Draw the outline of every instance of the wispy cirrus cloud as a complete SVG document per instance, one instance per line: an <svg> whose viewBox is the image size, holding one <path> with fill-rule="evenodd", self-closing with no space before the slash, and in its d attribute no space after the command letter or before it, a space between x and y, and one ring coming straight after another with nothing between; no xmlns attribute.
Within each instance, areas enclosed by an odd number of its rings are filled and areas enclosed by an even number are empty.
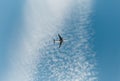
<svg viewBox="0 0 120 81"><path fill-rule="evenodd" d="M65 0L46 0L42 1L38 0L27 0L24 9L23 13L24 17L24 28L23 35L21 38L20 45L15 49L17 50L13 52L18 54L11 58L11 66L12 64L11 70L8 81L97 81L96 74L94 71L95 65L95 61L93 61L94 57L94 53L91 48L89 42L90 37L91 39L90 33L92 33L88 30L90 22L89 16L90 16L92 9L91 10L92 5L92 1L90 0L76 0L78 1L69 0L63 1ZM61 33L67 40L68 38L68 42L64 43L63 47L59 49L55 46L52 43L52 39L59 33ZM93 63L90 62L92 61Z"/></svg>

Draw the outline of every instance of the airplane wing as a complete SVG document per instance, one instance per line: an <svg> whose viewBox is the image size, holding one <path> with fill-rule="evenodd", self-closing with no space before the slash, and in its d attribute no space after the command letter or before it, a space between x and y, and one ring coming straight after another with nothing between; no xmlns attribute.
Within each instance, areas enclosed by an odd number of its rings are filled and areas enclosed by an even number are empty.
<svg viewBox="0 0 120 81"><path fill-rule="evenodd" d="M60 40L64 39L59 35L61 34L58 34L58 35Z"/></svg>
<svg viewBox="0 0 120 81"><path fill-rule="evenodd" d="M59 48L60 48L63 42L61 41L60 40Z"/></svg>

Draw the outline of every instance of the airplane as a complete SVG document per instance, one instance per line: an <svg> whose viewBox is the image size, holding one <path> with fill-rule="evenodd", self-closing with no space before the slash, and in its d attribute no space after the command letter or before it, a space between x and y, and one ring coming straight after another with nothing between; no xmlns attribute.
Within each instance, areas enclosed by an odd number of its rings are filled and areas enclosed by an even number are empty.
<svg viewBox="0 0 120 81"><path fill-rule="evenodd" d="M55 42L59 42L59 49L64 41L62 37L61 38L60 34L58 34L59 40L54 40L56 39L53 40L55 45Z"/></svg>

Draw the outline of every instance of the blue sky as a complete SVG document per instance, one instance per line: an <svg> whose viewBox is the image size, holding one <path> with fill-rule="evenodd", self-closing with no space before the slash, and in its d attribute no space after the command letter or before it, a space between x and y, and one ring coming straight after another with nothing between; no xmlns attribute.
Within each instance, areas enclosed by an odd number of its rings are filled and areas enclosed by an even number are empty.
<svg viewBox="0 0 120 81"><path fill-rule="evenodd" d="M120 5L120 1L118 0L100 0L96 2L95 11L95 15L93 20L94 20L95 37L95 47L97 58L99 70L99 77L100 81L120 81L120 61L119 63L120 59L120 7L119 9Z"/></svg>
<svg viewBox="0 0 120 81"><path fill-rule="evenodd" d="M7 69L8 67L9 69L9 67L8 63L9 65L8 59L10 55L8 52L9 49L13 47L13 41L14 43L17 38L18 37L16 37L18 33L19 33L21 28L20 27L16 27L15 25L19 25L21 22L21 18L22 14L21 14L22 12L21 11L23 7L23 5L24 5L22 0L16 0L18 1L14 0L1 0L0 3L0 76L4 74Z"/></svg>
<svg viewBox="0 0 120 81"><path fill-rule="evenodd" d="M99 76L98 74L99 81L120 81L120 62L119 64L120 58L120 20L120 1L118 0L98 0L95 5L92 19L93 23L92 22L95 33L94 38L95 38L94 43L94 49L96 52L96 59L98 64L97 69L98 67ZM21 28L14 26L14 23L16 23L16 21L21 22L17 24L19 24L23 21L21 21L22 11L24 3L22 0L1 0L0 3L0 74L3 74L6 70L6 68L9 68L8 62L7 60L9 57L8 49L11 48L12 41L15 41L17 37L16 36L20 31L21 33Z"/></svg>

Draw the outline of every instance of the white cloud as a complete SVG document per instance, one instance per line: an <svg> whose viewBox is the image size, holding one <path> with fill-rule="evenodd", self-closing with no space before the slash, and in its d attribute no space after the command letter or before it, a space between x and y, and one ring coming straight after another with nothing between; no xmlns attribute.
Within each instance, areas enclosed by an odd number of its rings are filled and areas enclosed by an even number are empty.
<svg viewBox="0 0 120 81"><path fill-rule="evenodd" d="M37 66L37 65L40 59L39 57L47 57L41 54L49 54L50 52L54 52L54 50L52 51L47 51L47 48L44 47L47 45L49 44L45 42L48 42L52 40L52 36L53 37L59 32L63 33L62 32L63 26L62 22L64 21L64 15L69 14L68 12L70 7L75 4L79 4L78 9L80 13L80 17L81 31L80 33L83 33L80 35L88 35L87 30L84 29L84 24L85 26L88 21L89 23L88 16L90 15L91 9L91 0L77 0L76 2L72 0L27 0L26 3L25 8L23 12L24 18L24 28L23 35L20 42L20 46L16 48L18 49L12 53L16 53L14 57L12 57L11 62L11 69L9 77L7 81L34 81L34 80L37 76L33 75L39 72ZM54 68L54 70L52 70L53 75L47 78L56 77L54 76L58 75L58 80L61 81L86 81L84 80L91 81L96 81L92 79L94 79L94 75L91 79L87 79L91 74L92 76L91 71L94 67L94 65L93 63L93 67L90 65L88 60L84 60L86 59L84 55L87 52L83 52L83 50L74 50L78 52L74 52L80 54L78 53L84 54L77 60L72 60L74 61L78 61L72 64L77 67L73 67L68 64L66 66L67 67L69 68L69 66L71 67L67 73L69 74L67 75L64 72L63 72L65 65L60 67L62 69L57 68L57 65L48 65L50 70L52 68ZM79 45L76 45L76 48L84 44L84 42L88 39L83 37L85 36L81 36L82 39ZM53 54L53 58L51 55L50 59L47 60L47 62L50 62L51 59L56 62L56 61L60 61L63 59L56 59ZM88 46L85 48L87 49L90 47ZM48 48L48 50L50 49L52 48ZM39 54L39 50L40 48L40 52ZM64 77L65 75L67 76L66 77ZM68 59L67 56L66 59ZM64 63L63 60L62 63ZM87 67L91 66L90 67L90 68ZM64 59L64 54L63 57ZM77 66L78 64L78 68ZM80 68L81 66L81 70ZM77 75L76 73L77 71ZM81 73L82 71L82 75Z"/></svg>

